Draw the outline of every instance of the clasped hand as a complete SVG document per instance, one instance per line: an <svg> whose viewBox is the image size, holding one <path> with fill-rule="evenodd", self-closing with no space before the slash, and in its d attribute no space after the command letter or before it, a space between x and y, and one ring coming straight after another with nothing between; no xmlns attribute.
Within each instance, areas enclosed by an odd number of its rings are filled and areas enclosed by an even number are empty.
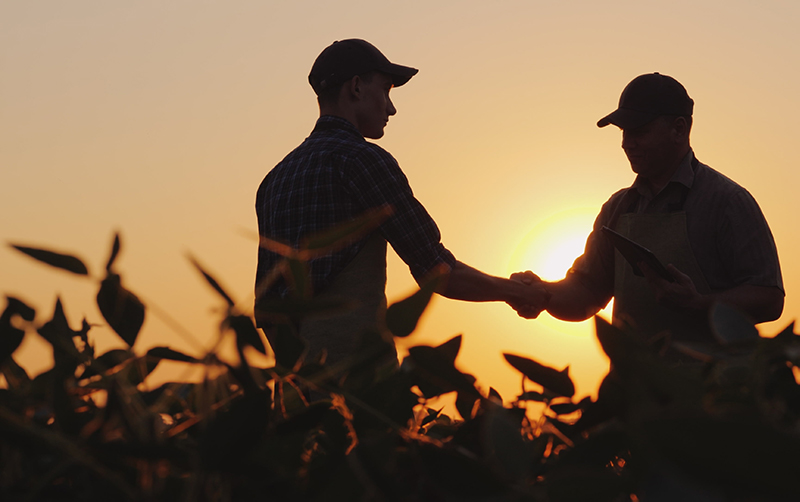
<svg viewBox="0 0 800 502"><path fill-rule="evenodd" d="M535 319L546 307L550 299L551 295L544 286L545 283L535 274L530 271L514 273L510 277L511 280L519 283L525 284L530 291L524 300L519 302L509 302L509 304L517 313L521 317L528 319Z"/></svg>

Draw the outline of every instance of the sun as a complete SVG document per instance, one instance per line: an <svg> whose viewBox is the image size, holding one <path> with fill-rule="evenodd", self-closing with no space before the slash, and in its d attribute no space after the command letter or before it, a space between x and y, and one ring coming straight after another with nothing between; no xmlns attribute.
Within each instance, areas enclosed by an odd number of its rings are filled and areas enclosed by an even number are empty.
<svg viewBox="0 0 800 502"><path fill-rule="evenodd" d="M576 258L583 254L586 240L592 229L598 208L581 207L567 210L550 215L533 224L530 230L517 245L509 263L509 273L530 270L546 281L556 281L564 278ZM571 323L557 320L544 313L539 319L554 329L572 334L584 334L593 332L589 322ZM610 320L613 301L600 314Z"/></svg>

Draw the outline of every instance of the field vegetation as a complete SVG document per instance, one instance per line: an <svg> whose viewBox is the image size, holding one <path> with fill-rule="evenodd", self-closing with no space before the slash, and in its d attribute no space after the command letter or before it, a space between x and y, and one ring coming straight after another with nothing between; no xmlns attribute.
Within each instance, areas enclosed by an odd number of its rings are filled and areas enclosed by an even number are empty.
<svg viewBox="0 0 800 502"><path fill-rule="evenodd" d="M752 322L722 304L710 316L719 347L671 345L697 362L680 366L668 365L658 355L670 338L649 343L596 317L596 333L614 368L600 385L597 399L577 399L568 368L550 368L525 355L503 354L520 375L521 388L515 397L476 387L476 379L455 366L461 342L460 335L439 346L413 346L398 368L379 363L395 338L412 333L440 278L434 278L413 295L389 307L386 317L387 333L364 332L361 350L345 363L332 366L305 357L305 347L292 328L297 320L345 305L315 302L308 287L306 262L374 229L386 212L377 211L293 249L279 243L261 242L286 256L269 280L284 276L294 285L292 297L268 306L279 327L274 343L266 345L249 314L240 310L215 278L193 262L226 307L219 336L235 336L238 359L226 362L215 349L197 358L165 346L137 351L136 340L148 308L126 287L115 267L121 241L115 237L97 294L99 313L127 347L96 355L92 339L92 319L71 327L58 300L49 319L42 323L33 306L8 296L0 320L0 371L6 383L0 391L0 499L12 501L324 501L546 501L717 500L800 500L800 388L796 379L800 362L800 339L791 325L772 338L760 337ZM53 347L53 367L32 379L14 360L14 351L34 330ZM206 367L206 378L197 383L170 382L151 390L142 383L163 360ZM89 277L80 257L14 245L21 253L66 272ZM437 396L454 392L457 414L451 417L430 405ZM248 362L248 347L274 358L274 365L262 368Z"/></svg>

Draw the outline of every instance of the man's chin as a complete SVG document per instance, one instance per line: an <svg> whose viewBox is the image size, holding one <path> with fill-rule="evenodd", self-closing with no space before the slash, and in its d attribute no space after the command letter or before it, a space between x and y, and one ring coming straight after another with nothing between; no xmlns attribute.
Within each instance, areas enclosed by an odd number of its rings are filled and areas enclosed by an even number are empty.
<svg viewBox="0 0 800 502"><path fill-rule="evenodd" d="M631 169L634 173L639 174L642 172L643 167L640 163L632 161L629 160L630 165Z"/></svg>
<svg viewBox="0 0 800 502"><path fill-rule="evenodd" d="M364 134L364 137L370 139L377 139L375 140L382 138L385 132L381 129L380 131L376 131L368 132Z"/></svg>

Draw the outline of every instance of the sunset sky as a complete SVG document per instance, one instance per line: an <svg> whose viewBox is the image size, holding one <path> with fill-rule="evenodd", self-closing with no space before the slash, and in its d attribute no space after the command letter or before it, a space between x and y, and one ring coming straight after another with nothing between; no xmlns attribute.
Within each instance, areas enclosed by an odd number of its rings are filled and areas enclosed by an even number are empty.
<svg viewBox="0 0 800 502"><path fill-rule="evenodd" d="M149 304L167 312L192 333L195 343L180 337L155 315L149 315L135 349L165 344L196 354L213 344L222 304L185 258L191 252L247 309L251 305L256 256L254 194L263 176L310 133L319 110L306 76L316 55L334 40L355 37L370 40L393 61L421 69L417 76L391 94L398 111L378 143L397 158L417 196L438 223L446 246L462 261L497 276L528 268L549 279L559 279L579 253L599 207L612 193L634 181L615 127L597 129L596 121L615 108L622 88L638 74L658 71L681 80L696 103L691 141L698 158L745 186L757 199L771 226L781 258L787 295L783 318L759 328L770 336L800 316L800 234L797 223L800 117L800 2L786 1L439 1L298 1L11 0L0 3L0 242L0 293L14 295L37 308L37 323L48 320L58 293L75 328L83 317L102 325L102 318L94 305L97 284L36 263L4 245L9 242L45 247L82 256L96 278L105 266L114 231L121 231L123 251L116 263L125 284ZM434 344L464 334L458 366L512 399L521 381L500 354L511 351L559 368L569 365L580 395L593 394L607 368L588 323L567 324L548 317L523 321L505 304L472 304L437 298L408 344ZM32 334L14 356L34 375L49 365L49 348ZM411 293L415 285L405 265L390 251L388 295L390 302ZM105 327L91 331L100 352L120 343Z"/></svg>

